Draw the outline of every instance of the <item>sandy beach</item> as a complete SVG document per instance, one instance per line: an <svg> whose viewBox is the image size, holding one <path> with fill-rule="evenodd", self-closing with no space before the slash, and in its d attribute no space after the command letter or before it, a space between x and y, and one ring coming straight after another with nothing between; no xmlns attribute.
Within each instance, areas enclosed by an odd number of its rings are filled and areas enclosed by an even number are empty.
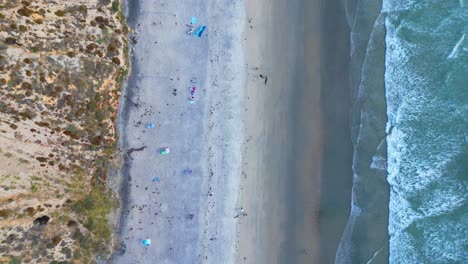
<svg viewBox="0 0 468 264"><path fill-rule="evenodd" d="M122 100L121 117L122 145L127 155L121 194L123 205L119 236L122 242L111 263L331 263L349 212L350 165L346 159L351 152L346 143L350 123L345 121L347 93L334 99L334 93L349 89L345 83L329 82L334 74L342 74L341 81L346 79L346 59L332 61L338 67L330 67L323 46L329 44L324 40L323 7L322 1L220 1L182 0L156 4L143 0L128 6L128 19L134 31L133 70ZM192 16L197 17L199 22L209 27L202 38L185 35L186 25ZM192 78L197 78L196 104L189 104L188 87ZM342 151L339 166L344 170L332 170L331 157ZM162 156L157 150L168 145L172 152ZM321 208L321 201L329 196L338 197ZM149 237L153 244L144 248L141 240ZM345 41L338 46L345 45L347 36L343 33L335 41ZM155 122L155 129L144 128L148 122ZM193 169L192 175L184 175L183 169ZM340 183L336 191L330 181ZM335 214L323 214L336 208ZM156 175L160 182L151 182ZM322 105L325 98L329 106Z"/></svg>
<svg viewBox="0 0 468 264"><path fill-rule="evenodd" d="M233 263L235 236L235 205L237 197L241 164L242 124L243 63L241 33L244 24L242 2L185 0L163 3L148 1L128 2L127 10L130 26L134 29L133 42L133 69L122 101L121 116L122 145L126 154L126 164L121 194L123 205L119 235L121 243L110 263L219 263L219 259L226 263ZM192 16L198 19L197 25L207 25L208 29L201 38L185 34ZM191 85L197 87L194 105L189 102ZM170 153L166 155L159 154L159 149L165 146L170 147ZM142 245L142 239L151 239L152 243L148 248ZM154 123L155 127L151 129L144 127L149 123ZM191 174L184 174L185 169L192 170ZM196 79L197 84L191 84L190 79ZM159 181L154 182L152 177L158 177Z"/></svg>

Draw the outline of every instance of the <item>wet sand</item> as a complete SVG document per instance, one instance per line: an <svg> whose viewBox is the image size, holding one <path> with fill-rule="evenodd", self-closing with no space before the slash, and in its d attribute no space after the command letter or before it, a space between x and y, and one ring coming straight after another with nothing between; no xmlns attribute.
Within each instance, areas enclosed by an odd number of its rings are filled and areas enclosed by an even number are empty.
<svg viewBox="0 0 468 264"><path fill-rule="evenodd" d="M346 20L344 7L342 1L332 0L323 2L322 6L323 18L323 23L321 35L323 49L321 54L322 68L322 97L324 128L323 172L321 182L320 229L321 258L319 263L334 263L337 250L349 216L351 200L352 177L352 160L353 146L351 140L350 130L351 125L350 120L351 102L350 75L349 71L350 63L350 30Z"/></svg>
<svg viewBox="0 0 468 264"><path fill-rule="evenodd" d="M341 1L279 1L266 0L247 2L246 12L249 22L246 26L246 59L247 63L245 153L243 167L244 177L241 189L239 206L245 207L249 215L238 222L238 250L237 263L333 263L336 251L349 214L349 205L352 175L351 170L351 159L352 147L349 134L349 76L348 72L349 50L349 35ZM269 77L266 85L260 75Z"/></svg>
<svg viewBox="0 0 468 264"><path fill-rule="evenodd" d="M320 43L318 38L305 39L306 33L319 34L320 18L319 12L312 12L313 20L306 28L303 1L269 1L248 1L246 8L247 16L250 22L246 26L246 57L247 62L246 103L246 135L244 163L244 177L239 206L245 207L249 215L239 221L238 228L239 243L237 263L318 263L318 231L315 213L318 209L320 191L319 186L321 155L321 118L319 62L318 58ZM267 84L260 74L269 78ZM311 1L316 5L318 1Z"/></svg>

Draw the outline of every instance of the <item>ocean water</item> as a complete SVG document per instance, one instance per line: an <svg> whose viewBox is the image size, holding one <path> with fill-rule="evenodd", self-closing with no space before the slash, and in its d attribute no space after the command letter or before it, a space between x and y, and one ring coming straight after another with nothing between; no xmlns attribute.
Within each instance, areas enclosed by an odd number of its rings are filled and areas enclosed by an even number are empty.
<svg viewBox="0 0 468 264"><path fill-rule="evenodd" d="M371 1L366 0L347 0L348 24L351 28L351 63L352 73L350 78L353 95L352 120L351 128L354 147L353 172L352 208L348 223L336 255L336 263L468 263L468 9L468 2L463 1L437 0L424 1L396 0Z"/></svg>
<svg viewBox="0 0 468 264"><path fill-rule="evenodd" d="M468 2L443 0L419 1L385 0L381 11L386 14L385 27L386 25L385 84L388 122L387 127L388 181L390 186L389 223L388 229L390 237L389 252L390 263L468 263L468 41L465 37L468 33Z"/></svg>

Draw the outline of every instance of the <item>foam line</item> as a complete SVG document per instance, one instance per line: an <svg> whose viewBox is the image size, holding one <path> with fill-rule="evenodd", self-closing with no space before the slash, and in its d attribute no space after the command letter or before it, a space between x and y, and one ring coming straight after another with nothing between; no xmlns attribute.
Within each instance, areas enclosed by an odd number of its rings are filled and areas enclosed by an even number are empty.
<svg viewBox="0 0 468 264"><path fill-rule="evenodd" d="M383 247L380 248L380 249L375 252L373 256L366 264L371 264L372 262L378 254L382 251Z"/></svg>
<svg viewBox="0 0 468 264"><path fill-rule="evenodd" d="M458 52L458 50L460 46L464 40L465 36L465 34L463 34L461 38L456 44L451 53L448 57L449 59L456 58L456 56Z"/></svg>

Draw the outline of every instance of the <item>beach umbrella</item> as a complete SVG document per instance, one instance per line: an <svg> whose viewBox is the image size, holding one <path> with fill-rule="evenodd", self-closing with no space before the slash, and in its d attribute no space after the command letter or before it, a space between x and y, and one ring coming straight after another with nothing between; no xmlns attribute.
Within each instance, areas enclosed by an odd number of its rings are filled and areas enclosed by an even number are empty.
<svg viewBox="0 0 468 264"><path fill-rule="evenodd" d="M191 24L196 24L197 22L197 18L193 17L191 17Z"/></svg>
<svg viewBox="0 0 468 264"><path fill-rule="evenodd" d="M169 147L165 147L161 148L161 154L165 155L166 154L170 153L170 151Z"/></svg>
<svg viewBox="0 0 468 264"><path fill-rule="evenodd" d="M142 242L143 245L146 246L152 245L151 244L151 239L144 239Z"/></svg>
<svg viewBox="0 0 468 264"><path fill-rule="evenodd" d="M153 128L156 126L152 123L148 123L146 127L147 128Z"/></svg>
<svg viewBox="0 0 468 264"><path fill-rule="evenodd" d="M159 178L157 177L153 177L152 181L154 182L159 181Z"/></svg>

